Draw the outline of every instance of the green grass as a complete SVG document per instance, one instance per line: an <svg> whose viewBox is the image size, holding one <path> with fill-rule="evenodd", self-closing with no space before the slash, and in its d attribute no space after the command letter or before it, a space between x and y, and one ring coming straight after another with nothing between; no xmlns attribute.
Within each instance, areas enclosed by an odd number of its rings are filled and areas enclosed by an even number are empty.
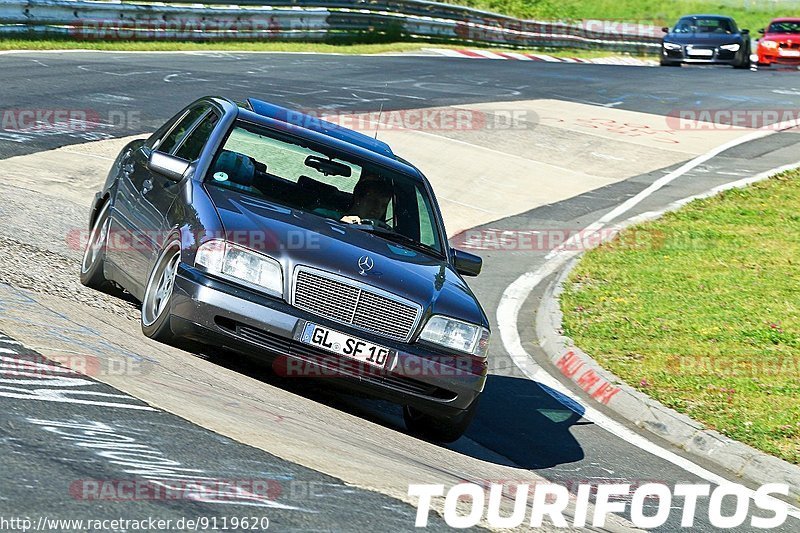
<svg viewBox="0 0 800 533"><path fill-rule="evenodd" d="M732 16L742 28L747 28L754 32L768 23L770 19L777 16L796 15L791 9L775 7L768 2L749 2L749 9L744 9L744 0L619 0L446 0L450 3L478 8L524 18L572 20L592 19L613 20L621 20L630 22L653 23L659 26L672 25L681 15L696 13L717 13Z"/></svg>
<svg viewBox="0 0 800 533"><path fill-rule="evenodd" d="M499 51L512 49L499 47L490 48L478 46L430 43L426 42L401 42L358 44L337 44L269 41L265 42L244 42L222 41L213 43L180 41L102 41L55 39L14 39L0 38L0 50L73 50L77 49L111 51L241 51L329 53L352 54L368 54L414 52L426 48L481 49ZM589 59L613 56L622 56L631 57L630 55L598 50L556 49L531 49L527 50L513 49L515 52L545 53L559 57L576 57Z"/></svg>
<svg viewBox="0 0 800 533"><path fill-rule="evenodd" d="M732 190L710 199L697 201L657 221L625 230L617 239L587 253L569 277L562 299L565 334L628 384L732 438L796 464L800 462L800 174L794 171L741 190Z"/></svg>

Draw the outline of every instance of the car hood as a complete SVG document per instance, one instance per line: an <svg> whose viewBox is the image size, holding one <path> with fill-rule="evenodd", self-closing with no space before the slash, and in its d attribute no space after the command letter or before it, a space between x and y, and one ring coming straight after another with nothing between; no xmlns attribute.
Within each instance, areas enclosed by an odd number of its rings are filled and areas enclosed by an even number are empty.
<svg viewBox="0 0 800 533"><path fill-rule="evenodd" d="M681 34L671 33L664 37L664 41L684 45L691 44L705 46L717 46L725 44L743 43L741 34L717 34L707 33Z"/></svg>
<svg viewBox="0 0 800 533"><path fill-rule="evenodd" d="M765 34L762 38L762 40L768 40L782 42L790 41L795 42L800 42L800 34L794 33L771 33Z"/></svg>
<svg viewBox="0 0 800 533"><path fill-rule="evenodd" d="M282 263L284 271L284 292L289 295L290 282L296 267L302 265L330 272L389 292L420 304L423 308L423 315L440 314L489 327L486 315L470 289L447 261L405 247L339 222L275 204L271 202L219 187L207 186L207 190L216 207L225 230L226 238L262 251ZM359 267L359 259L367 255L373 260L374 267L366 272Z"/></svg>

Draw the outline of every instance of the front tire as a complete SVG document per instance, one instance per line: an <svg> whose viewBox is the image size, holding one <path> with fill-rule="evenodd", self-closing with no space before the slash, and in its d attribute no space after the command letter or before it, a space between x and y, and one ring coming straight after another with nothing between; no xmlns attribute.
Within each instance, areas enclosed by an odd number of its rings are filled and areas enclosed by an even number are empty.
<svg viewBox="0 0 800 533"><path fill-rule="evenodd" d="M665 67L678 67L682 64L679 62L677 62L666 60L662 58L660 60L660 66Z"/></svg>
<svg viewBox="0 0 800 533"><path fill-rule="evenodd" d="M749 69L751 66L750 53L747 49L747 53L743 55L741 61L735 64L734 67L736 69Z"/></svg>
<svg viewBox="0 0 800 533"><path fill-rule="evenodd" d="M444 443L451 443L459 439L467 430L475 415L477 408L477 400L475 400L470 407L460 414L449 418L441 418L421 412L411 406L404 406L403 411L404 422L408 431L426 440Z"/></svg>
<svg viewBox="0 0 800 533"><path fill-rule="evenodd" d="M160 254L150 274L145 288L141 311L141 329L146 336L160 342L171 343L175 340L170 325L170 313L174 289L174 285L181 256L181 245L179 240L175 239L169 241Z"/></svg>
<svg viewBox="0 0 800 533"><path fill-rule="evenodd" d="M109 230L111 222L110 213L110 202L106 201L101 208L91 229L81 264L80 280L82 284L93 289L108 292L113 288L112 283L105 278L104 267Z"/></svg>

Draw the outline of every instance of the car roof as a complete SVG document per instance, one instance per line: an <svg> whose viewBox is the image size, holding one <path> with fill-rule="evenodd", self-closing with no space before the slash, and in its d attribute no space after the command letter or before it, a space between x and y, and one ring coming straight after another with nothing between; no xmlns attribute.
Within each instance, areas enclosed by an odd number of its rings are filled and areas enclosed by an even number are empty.
<svg viewBox="0 0 800 533"><path fill-rule="evenodd" d="M733 17L723 15L715 14L689 14L679 17L679 19L692 18L703 18L722 19L734 21Z"/></svg>
<svg viewBox="0 0 800 533"><path fill-rule="evenodd" d="M250 109L255 113L306 128L338 139L363 148L377 152L390 157L395 156L388 144L358 132L307 114L253 98L248 98L247 103Z"/></svg>
<svg viewBox="0 0 800 533"><path fill-rule="evenodd" d="M778 17L780 18L775 18L770 21L770 24L776 22L800 22L800 17Z"/></svg>
<svg viewBox="0 0 800 533"><path fill-rule="evenodd" d="M388 144L358 132L321 119L317 117L250 97L244 104L237 104L239 117L250 122L289 132L293 135L352 155L365 160L394 170L418 179L425 179L420 171L412 165L394 154Z"/></svg>

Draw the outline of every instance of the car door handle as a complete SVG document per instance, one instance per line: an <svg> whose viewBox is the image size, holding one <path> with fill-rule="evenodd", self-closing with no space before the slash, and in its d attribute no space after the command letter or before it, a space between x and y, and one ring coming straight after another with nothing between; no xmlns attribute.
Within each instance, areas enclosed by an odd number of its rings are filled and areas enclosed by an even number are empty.
<svg viewBox="0 0 800 533"><path fill-rule="evenodd" d="M152 180L148 179L143 182L142 194L145 195L150 192L153 188L153 184Z"/></svg>

